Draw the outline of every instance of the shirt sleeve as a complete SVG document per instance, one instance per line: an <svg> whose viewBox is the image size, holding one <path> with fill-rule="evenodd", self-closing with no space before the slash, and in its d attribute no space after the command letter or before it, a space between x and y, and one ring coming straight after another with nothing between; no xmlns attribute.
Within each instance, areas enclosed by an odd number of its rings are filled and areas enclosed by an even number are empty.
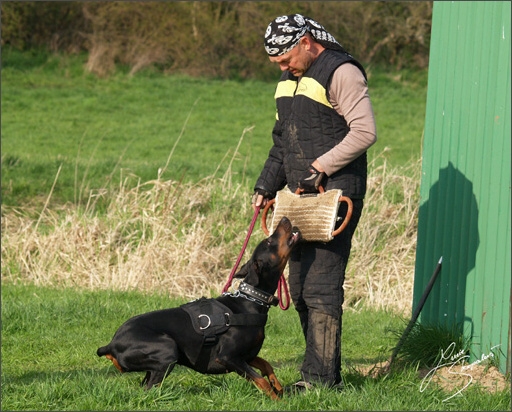
<svg viewBox="0 0 512 412"><path fill-rule="evenodd" d="M350 129L348 133L341 142L317 159L327 175L329 176L346 166L366 151L377 140L375 119L366 81L361 71L354 64L346 63L337 68L334 72L329 90L329 100L335 110L344 117Z"/></svg>

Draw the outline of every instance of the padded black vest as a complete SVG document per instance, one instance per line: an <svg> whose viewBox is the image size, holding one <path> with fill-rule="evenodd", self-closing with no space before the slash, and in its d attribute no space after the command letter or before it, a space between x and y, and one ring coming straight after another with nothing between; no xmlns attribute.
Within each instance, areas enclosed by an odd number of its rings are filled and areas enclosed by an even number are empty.
<svg viewBox="0 0 512 412"><path fill-rule="evenodd" d="M349 127L344 117L340 116L329 102L328 93L329 85L334 71L341 65L347 63L356 65L366 77L363 67L347 53L326 49L315 61L300 80L288 72L284 72L276 89L277 125L281 129L283 150L283 161L288 186L292 191L296 190L301 175L314 160L328 151L342 141L349 131ZM325 190L334 188L343 190L343 195L356 199L363 199L366 191L367 165L367 157L365 152L347 166L331 175L325 182Z"/></svg>

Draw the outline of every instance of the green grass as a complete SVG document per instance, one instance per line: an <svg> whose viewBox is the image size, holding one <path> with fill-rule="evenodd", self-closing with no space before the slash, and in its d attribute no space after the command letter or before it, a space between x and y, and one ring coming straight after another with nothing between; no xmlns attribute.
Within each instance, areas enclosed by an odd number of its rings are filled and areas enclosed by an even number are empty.
<svg viewBox="0 0 512 412"><path fill-rule="evenodd" d="M4 205L22 205L47 198L61 164L63 166L51 199L57 203L86 201L90 190L119 185L120 181L130 178L134 185L140 177L142 182L157 178L159 168L163 168L172 152L171 162L161 178L167 179L196 181L205 177L225 173L245 128L252 128L243 138L231 168L233 178L252 188L271 146L271 131L275 117L274 96L275 82L200 79L183 76L168 76L148 70L131 77L121 68L110 78L100 79L83 71L86 56L58 56L39 53L21 53L3 48L2 53L2 201ZM389 73L375 68L370 70L370 90L377 123L378 141L370 151L370 160L387 149L386 157L391 165L401 165L420 156L426 97L426 72L409 72Z"/></svg>
<svg viewBox="0 0 512 412"><path fill-rule="evenodd" d="M355 366L372 364L387 359L397 339L385 330L398 327L403 323L399 317L390 313L365 309L357 312L347 310L344 316L343 345L343 371L346 389L340 393L320 388L302 396L286 397L278 403L268 399L254 386L233 373L225 375L203 375L178 365L159 388L144 392L139 385L143 373L129 373L121 375L106 358L97 358L95 350L109 341L120 324L135 314L184 303L184 300L167 298L164 294L143 294L135 292L84 291L4 284L2 290L2 410L279 410L505 410L510 407L510 393L489 394L474 387L467 388L461 396L442 402L448 396L433 385L420 394L419 388L421 382L414 368L407 368L383 378L375 379L359 373ZM299 324L293 309L285 311L272 307L266 330L266 339L260 355L272 363L282 384L290 384L297 379L304 346Z"/></svg>

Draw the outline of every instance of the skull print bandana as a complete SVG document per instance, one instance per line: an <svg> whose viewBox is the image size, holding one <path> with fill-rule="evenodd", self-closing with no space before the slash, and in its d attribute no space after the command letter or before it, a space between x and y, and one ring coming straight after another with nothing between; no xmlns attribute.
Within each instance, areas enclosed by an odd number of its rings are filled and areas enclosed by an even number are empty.
<svg viewBox="0 0 512 412"><path fill-rule="evenodd" d="M298 14L279 16L268 25L264 38L265 47L266 51L269 56L278 56L286 53L295 47L306 32L309 32L313 38L325 48L344 51L342 47L331 34L326 31L324 27L312 19Z"/></svg>

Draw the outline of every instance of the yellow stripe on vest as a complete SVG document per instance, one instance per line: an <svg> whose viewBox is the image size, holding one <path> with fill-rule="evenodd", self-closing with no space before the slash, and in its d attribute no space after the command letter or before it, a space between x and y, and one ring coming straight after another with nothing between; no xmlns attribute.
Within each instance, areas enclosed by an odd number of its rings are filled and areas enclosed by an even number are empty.
<svg viewBox="0 0 512 412"><path fill-rule="evenodd" d="M274 97L276 99L280 98L281 97L293 97L297 86L297 82L292 80L286 80L278 83Z"/></svg>
<svg viewBox="0 0 512 412"><path fill-rule="evenodd" d="M313 100L330 108L333 108L327 98L325 88L313 78L303 77L300 81L297 88L297 82L292 80L286 80L278 83L274 97L276 99L283 97L293 97L296 95L303 95ZM276 112L276 119L279 119L277 111Z"/></svg>
<svg viewBox="0 0 512 412"><path fill-rule="evenodd" d="M315 79L307 77L303 77L300 81L296 91L294 95L303 95L315 101L328 107L332 108L332 106L328 100L326 95L326 91L324 87L319 83Z"/></svg>

